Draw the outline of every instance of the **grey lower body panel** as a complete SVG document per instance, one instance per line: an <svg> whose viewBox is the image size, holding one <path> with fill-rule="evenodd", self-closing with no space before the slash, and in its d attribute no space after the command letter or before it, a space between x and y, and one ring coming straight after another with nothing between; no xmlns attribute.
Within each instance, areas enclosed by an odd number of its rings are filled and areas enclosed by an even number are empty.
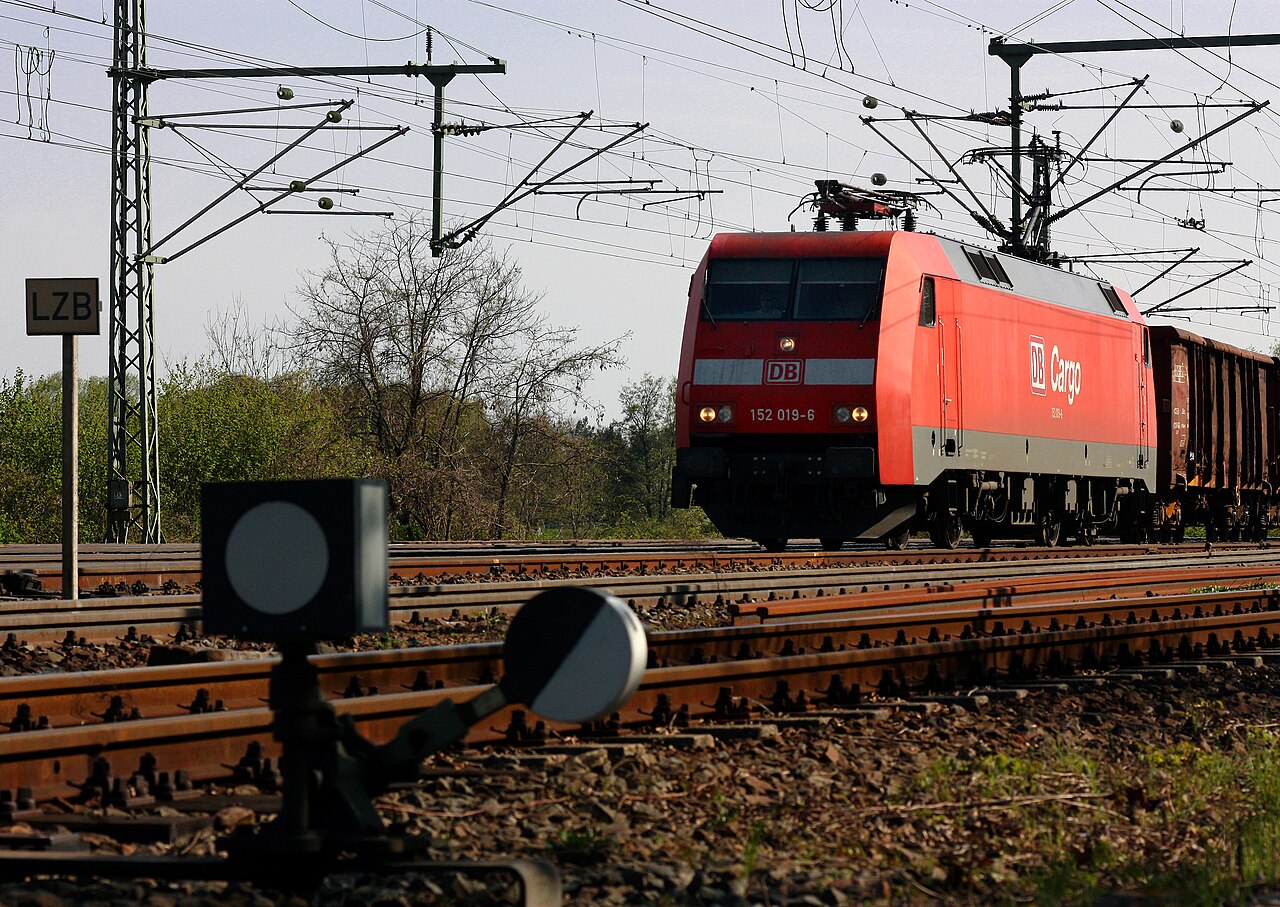
<svg viewBox="0 0 1280 907"><path fill-rule="evenodd" d="M1155 487L1155 448L1074 440L1063 440L968 430L944 432L938 428L915 426L912 430L915 482L919 485L929 485L948 471L1003 472L1034 475L1060 475L1137 481L1151 488ZM954 455L945 452L948 437L956 440Z"/></svg>

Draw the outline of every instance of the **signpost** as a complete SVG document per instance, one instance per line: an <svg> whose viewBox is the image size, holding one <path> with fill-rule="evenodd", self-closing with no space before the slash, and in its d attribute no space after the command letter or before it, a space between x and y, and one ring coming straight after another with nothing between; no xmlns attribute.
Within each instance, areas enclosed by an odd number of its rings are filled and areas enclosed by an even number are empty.
<svg viewBox="0 0 1280 907"><path fill-rule="evenodd" d="M59 278L43 279L27 278L25 290L26 327L28 336L61 335L63 339L62 396L62 442L63 464L62 495L62 542L63 596L69 600L78 600L78 338L82 334L94 335L100 333L100 310L98 278Z"/></svg>

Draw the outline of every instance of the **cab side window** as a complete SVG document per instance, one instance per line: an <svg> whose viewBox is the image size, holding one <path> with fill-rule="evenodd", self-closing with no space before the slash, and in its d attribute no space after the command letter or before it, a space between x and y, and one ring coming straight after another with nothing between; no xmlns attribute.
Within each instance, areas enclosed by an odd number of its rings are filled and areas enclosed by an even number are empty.
<svg viewBox="0 0 1280 907"><path fill-rule="evenodd" d="M922 282L919 326L932 327L936 325L936 310L934 281L932 277L924 277Z"/></svg>

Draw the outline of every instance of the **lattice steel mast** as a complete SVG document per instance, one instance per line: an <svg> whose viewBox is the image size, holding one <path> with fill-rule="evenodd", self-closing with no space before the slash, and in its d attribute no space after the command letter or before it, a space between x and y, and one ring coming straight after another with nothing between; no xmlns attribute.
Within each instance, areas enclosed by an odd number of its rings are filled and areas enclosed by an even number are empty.
<svg viewBox="0 0 1280 907"><path fill-rule="evenodd" d="M436 87L435 211L440 212L442 136L454 127L440 123L443 87L457 74L505 73L505 63L493 57L484 65L423 65L344 67L289 67L187 70L154 70L146 66L145 0L115 0L113 67L107 72L113 79L112 203L108 402L108 497L107 542L127 542L132 532L141 543L163 542L160 518L160 472L154 342L153 266L167 259L152 254L151 183L147 93L151 81L169 78L273 78L281 76L384 75L428 76ZM384 143L379 142L360 153L368 153ZM439 231L440 220L437 212L434 230ZM395 135L408 131L402 126Z"/></svg>
<svg viewBox="0 0 1280 907"><path fill-rule="evenodd" d="M150 80L146 74L145 0L115 0L113 92L112 197L108 401L108 499L107 542L126 542L133 531L146 544L164 541L160 523L160 485L152 278L153 264L140 254L151 246L151 166L148 131L140 122L147 114L147 93Z"/></svg>

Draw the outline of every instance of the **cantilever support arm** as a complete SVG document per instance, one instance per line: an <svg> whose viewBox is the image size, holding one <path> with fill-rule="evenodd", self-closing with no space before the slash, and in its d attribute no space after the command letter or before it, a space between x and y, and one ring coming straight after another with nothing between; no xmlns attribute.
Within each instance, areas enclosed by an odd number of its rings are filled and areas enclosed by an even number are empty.
<svg viewBox="0 0 1280 907"><path fill-rule="evenodd" d="M1209 278L1194 286L1141 312L1145 316L1154 313L1180 298L1221 279L1253 263L1251 259L1240 263L1224 272Z"/></svg>
<svg viewBox="0 0 1280 907"><path fill-rule="evenodd" d="M1134 96L1145 84L1150 75L1145 75L1140 79L1134 79L1133 88L1123 101L1114 109L1095 133L1081 148L1066 166L1061 168L1057 176L1049 188L1049 194L1061 183L1066 175L1080 160L1092 145L1127 106Z"/></svg>
<svg viewBox="0 0 1280 907"><path fill-rule="evenodd" d="M999 226L1003 229L998 217L990 211L953 165L919 124L915 111L904 111L906 118L938 156L953 176L975 202L989 223Z"/></svg>
<svg viewBox="0 0 1280 907"><path fill-rule="evenodd" d="M290 188L282 191L219 228L209 233L170 256L153 258L153 263L166 263L171 262L256 214L264 212L273 205L294 194ZM312 182L328 175L349 163L370 153L389 142L403 135L410 130L407 126L397 127L392 134L309 178L304 182Z"/></svg>
<svg viewBox="0 0 1280 907"><path fill-rule="evenodd" d="M1140 287L1130 293L1130 297L1135 297L1144 290L1185 262L1200 251L1198 246L1187 251L1186 254L1171 264Z"/></svg>
<svg viewBox="0 0 1280 907"><path fill-rule="evenodd" d="M157 241L141 254L149 257L159 247L240 189L248 187L251 181L292 150L300 145L314 134L331 122L327 112L325 117L258 167L238 181L234 185L205 206L173 230ZM337 111L345 111L354 104L353 100L343 100L336 105ZM174 124L169 124L172 129Z"/></svg>
<svg viewBox="0 0 1280 907"><path fill-rule="evenodd" d="M552 154L566 143L576 130L570 131L530 172L498 205L480 217L442 237L438 244L433 242L433 248L455 248L469 241L487 222L504 209L535 193L539 189L603 154L647 128L646 124L638 124L614 141L593 151L581 160L534 184L528 184L529 177L550 158ZM590 116L589 112L583 115L583 121ZM523 191L519 191L522 186L528 186Z"/></svg>
<svg viewBox="0 0 1280 907"><path fill-rule="evenodd" d="M1126 176L1095 192L1078 202L1053 214L1047 219L1047 223L1052 223L1090 203L1103 195L1120 187L1163 163L1200 144L1209 138L1268 106L1270 101L1253 104L1250 109L1202 135L1180 146L1169 153Z"/></svg>
<svg viewBox="0 0 1280 907"><path fill-rule="evenodd" d="M874 118L863 116L860 120L870 128L884 141L921 173L927 182L931 182L969 214L984 229L1006 240L1010 238L1010 232L1003 225L970 207L954 192L939 180L876 127Z"/></svg>

